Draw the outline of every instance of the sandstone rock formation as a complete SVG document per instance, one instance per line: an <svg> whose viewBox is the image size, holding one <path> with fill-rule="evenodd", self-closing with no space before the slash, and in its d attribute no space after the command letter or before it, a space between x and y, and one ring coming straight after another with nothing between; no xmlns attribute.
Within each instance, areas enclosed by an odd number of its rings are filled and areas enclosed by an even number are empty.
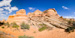
<svg viewBox="0 0 75 38"><path fill-rule="evenodd" d="M15 13L18 15L26 15L26 11L23 9L20 10Z"/></svg>
<svg viewBox="0 0 75 38"><path fill-rule="evenodd" d="M50 27L53 28L57 28L55 27L62 28L66 29L69 25L68 25L66 20L65 22L62 18L61 20L59 15L58 15L56 10L54 9L50 9L46 10L43 12L42 12L39 10L34 11L33 13L28 13L26 16L26 12L23 8L22 10L19 10L18 13L17 11L15 15L10 15L7 20L7 22L11 23L14 22L18 23L19 24L23 22L27 23L27 24L39 27L39 24L45 24Z"/></svg>
<svg viewBox="0 0 75 38"><path fill-rule="evenodd" d="M23 21L28 20L28 18L26 14L26 11L23 9L20 10L15 13L17 14L11 15L9 16L7 20L7 22L11 23L14 22L19 22Z"/></svg>
<svg viewBox="0 0 75 38"><path fill-rule="evenodd" d="M44 13L39 10L37 10L33 12L35 16L39 16Z"/></svg>

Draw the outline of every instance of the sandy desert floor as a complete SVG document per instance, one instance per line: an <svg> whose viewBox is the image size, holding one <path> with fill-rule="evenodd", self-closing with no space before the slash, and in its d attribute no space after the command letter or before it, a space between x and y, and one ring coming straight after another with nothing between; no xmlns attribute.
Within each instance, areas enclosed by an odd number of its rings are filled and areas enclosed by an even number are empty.
<svg viewBox="0 0 75 38"><path fill-rule="evenodd" d="M8 38L18 38L18 36L23 36L24 35L29 36L33 36L35 38L75 38L75 32L69 33L64 32L64 29L59 29L55 28L52 30L45 30L41 32L38 31L38 29L31 26L30 30L24 30L26 31L19 29L20 30L16 30L13 28L4 28L4 29L0 27L0 31L2 31L8 34L13 35L12 37L8 36L10 37ZM35 33L34 34L34 32L35 32Z"/></svg>

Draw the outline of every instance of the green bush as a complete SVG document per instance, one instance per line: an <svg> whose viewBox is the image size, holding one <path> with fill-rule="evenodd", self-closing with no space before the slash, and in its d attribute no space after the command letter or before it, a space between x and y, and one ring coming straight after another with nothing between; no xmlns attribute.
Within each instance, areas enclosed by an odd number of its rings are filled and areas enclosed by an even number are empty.
<svg viewBox="0 0 75 38"><path fill-rule="evenodd" d="M52 28L50 27L45 24L38 24L42 27L39 28L39 31L42 31L46 29L49 30Z"/></svg>
<svg viewBox="0 0 75 38"><path fill-rule="evenodd" d="M27 24L24 23L24 21L21 25L21 29L28 29L29 31L30 26Z"/></svg>
<svg viewBox="0 0 75 38"><path fill-rule="evenodd" d="M44 27L48 26L45 24L39 24L40 26Z"/></svg>
<svg viewBox="0 0 75 38"><path fill-rule="evenodd" d="M67 27L69 28L65 29L65 32L70 32L68 33L73 32L74 32L75 27L74 29L74 27Z"/></svg>
<svg viewBox="0 0 75 38"><path fill-rule="evenodd" d="M47 29L47 27L43 27L38 29L40 30L38 31L42 31L46 29Z"/></svg>
<svg viewBox="0 0 75 38"><path fill-rule="evenodd" d="M20 36L17 38L35 38L31 36L32 37L27 36L23 35L25 36Z"/></svg>
<svg viewBox="0 0 75 38"><path fill-rule="evenodd" d="M12 24L13 29L14 28L18 28L20 26L18 25L14 22Z"/></svg>
<svg viewBox="0 0 75 38"><path fill-rule="evenodd" d="M75 26L75 21L69 21L70 24L72 24L72 26L67 28L66 30L65 28L65 32L70 32L68 33L73 32L74 32Z"/></svg>
<svg viewBox="0 0 75 38"><path fill-rule="evenodd" d="M4 28L3 26L2 28Z"/></svg>

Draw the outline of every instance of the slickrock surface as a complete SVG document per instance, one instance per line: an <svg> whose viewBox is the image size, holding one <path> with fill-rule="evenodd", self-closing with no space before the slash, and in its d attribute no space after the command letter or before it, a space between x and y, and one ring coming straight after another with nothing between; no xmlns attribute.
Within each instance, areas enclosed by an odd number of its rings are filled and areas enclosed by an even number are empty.
<svg viewBox="0 0 75 38"><path fill-rule="evenodd" d="M35 26L39 26L39 24L45 24L50 27L54 28L57 27L66 29L69 25L66 23L68 22L60 18L60 16L58 15L56 10L54 9L49 9L42 12L43 11L37 10L32 13L28 13L26 16L26 11L24 9L20 9L22 10L17 11L15 15L10 15L7 20L7 22L12 23L12 22L16 22L18 24L22 24L20 23L24 22L30 25Z"/></svg>

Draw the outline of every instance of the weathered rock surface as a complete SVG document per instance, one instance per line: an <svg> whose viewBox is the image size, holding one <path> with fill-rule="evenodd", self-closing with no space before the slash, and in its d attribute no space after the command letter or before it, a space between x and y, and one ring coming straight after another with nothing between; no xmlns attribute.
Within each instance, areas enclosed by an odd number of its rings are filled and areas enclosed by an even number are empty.
<svg viewBox="0 0 75 38"><path fill-rule="evenodd" d="M7 22L12 23L13 22L17 22L15 23L22 24L20 23L24 22L30 25L37 26L38 28L39 24L45 24L50 27L54 28L59 27L57 28L62 28L66 29L69 25L67 24L65 20L59 18L61 17L58 15L56 10L54 9L50 9L46 10L43 12L42 12L39 10L37 10L32 13L28 13L28 15L26 15L26 11L23 9L21 10L18 11L18 13L17 11L15 15L10 15L7 20Z"/></svg>

